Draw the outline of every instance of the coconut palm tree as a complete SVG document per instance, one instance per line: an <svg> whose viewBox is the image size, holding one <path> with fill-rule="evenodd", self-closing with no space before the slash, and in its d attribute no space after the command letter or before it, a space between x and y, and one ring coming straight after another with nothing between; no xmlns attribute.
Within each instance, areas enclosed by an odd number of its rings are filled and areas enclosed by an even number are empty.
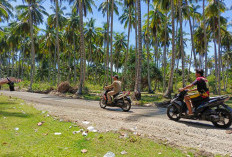
<svg viewBox="0 0 232 157"><path fill-rule="evenodd" d="M80 25L80 51L81 51L80 56L80 81L78 89L77 94L82 95L83 85L84 87L85 73L85 49L84 40L84 36L83 25L84 27L83 20L83 9L82 11L83 1L81 0L79 0L79 9Z"/></svg>
<svg viewBox="0 0 232 157"><path fill-rule="evenodd" d="M32 0L27 0L25 1L29 4L27 6L25 5L20 5L16 6L17 11L18 10L21 10L21 14L19 15L19 19L23 21L29 21L30 27L31 48L31 64L30 81L30 85L29 90L32 90L32 85L34 80L35 68L35 51L34 34L34 25L37 25L43 23L43 15L47 15L48 17L48 13L46 12L44 7L40 4L41 2L40 0L36 1L37 0L30 1Z"/></svg>
<svg viewBox="0 0 232 157"><path fill-rule="evenodd" d="M224 18L220 16L219 17L220 12L224 12L225 10L225 6L223 2L221 2L214 0L210 0L210 2L208 6L207 6L205 10L205 14L207 18L207 22L209 26L212 31L211 32L214 44L214 49L215 67L215 71L217 80L215 85L219 87L214 89L218 89L219 90L215 92L219 94L221 90L220 78L221 68L221 61L220 44L220 29L221 25L225 25L226 22L227 24L227 20ZM217 42L219 48L217 53L216 44ZM218 82L218 86L217 84Z"/></svg>
<svg viewBox="0 0 232 157"><path fill-rule="evenodd" d="M175 55L176 57L175 48L175 30L174 15L174 0L171 0L171 7L172 23L172 56L171 67L170 72L171 70L168 84L168 87L164 95L166 97L171 98L171 94L173 87L173 77L175 62Z"/></svg>
<svg viewBox="0 0 232 157"><path fill-rule="evenodd" d="M70 40L73 40L69 42L72 43L73 53L72 55L74 56L73 60L74 70L74 78L73 82L76 83L77 79L77 63L76 65L77 58L76 58L77 56L76 51L78 46L77 45L77 40L78 42L77 37L78 39L77 33L79 33L78 29L79 30L80 30L79 25L80 21L79 16L76 16L76 14L73 10L71 14L70 15L69 13L70 17L68 20L66 30L68 32L70 32Z"/></svg>
<svg viewBox="0 0 232 157"><path fill-rule="evenodd" d="M132 26L133 25L135 24L135 11L132 5L126 3L126 5L127 5L129 6L125 9L124 10L123 14L119 17L119 19L121 23L125 23L124 26L125 30L128 26L128 32L127 45L125 57L124 67L123 71L124 73L122 77L122 81L123 83L126 78L125 72L127 71L127 66L128 56L129 48L130 38L130 34ZM125 2L127 2L126 0ZM123 87L125 87L124 85Z"/></svg>
<svg viewBox="0 0 232 157"><path fill-rule="evenodd" d="M116 62L115 63L115 68L117 69L117 73L119 68L119 63L120 59L118 58L122 58L122 53L125 49L127 45L126 40L126 35L125 37L124 32L120 33L116 33L114 37L114 39L115 41L113 46L115 47L115 51L114 56Z"/></svg>
<svg viewBox="0 0 232 157"><path fill-rule="evenodd" d="M142 62L142 56L143 58L142 51L142 32L141 25L142 27L141 18L141 1L139 0L137 0L137 8L136 8L138 12L138 52L137 67L137 74L136 78L137 82L136 80L137 83L135 87L135 92L137 92L140 96L141 90L141 78Z"/></svg>

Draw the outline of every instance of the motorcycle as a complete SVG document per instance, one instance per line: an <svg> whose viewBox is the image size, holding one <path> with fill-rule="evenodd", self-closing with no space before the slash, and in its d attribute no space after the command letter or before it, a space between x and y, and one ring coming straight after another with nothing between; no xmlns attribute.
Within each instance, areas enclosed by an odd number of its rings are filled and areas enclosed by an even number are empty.
<svg viewBox="0 0 232 157"><path fill-rule="evenodd" d="M99 103L101 108L105 109L107 106L112 107L120 107L124 112L128 112L131 108L131 103L132 103L131 99L129 95L130 95L130 92L126 92L122 93L123 92L118 93L113 96L113 100L111 104L107 104L108 100L107 97L107 93L111 90L106 90L101 97L100 101Z"/></svg>
<svg viewBox="0 0 232 157"><path fill-rule="evenodd" d="M185 102L184 101L184 96L187 94L187 90L185 90L181 92L171 100L171 102L167 109L167 116L172 120L177 121L181 118L187 119L198 120L204 120L212 122L214 126L221 128L228 128L231 126L232 122L232 108L225 104L226 101L229 100L229 96L224 96L212 97L202 102L192 102L193 107L194 115L191 116L187 114L187 106Z"/></svg>

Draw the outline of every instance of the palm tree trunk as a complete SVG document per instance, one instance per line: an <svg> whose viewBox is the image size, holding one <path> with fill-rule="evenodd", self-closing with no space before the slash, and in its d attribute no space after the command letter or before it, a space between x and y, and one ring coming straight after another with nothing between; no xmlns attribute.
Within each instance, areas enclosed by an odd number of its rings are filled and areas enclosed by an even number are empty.
<svg viewBox="0 0 232 157"><path fill-rule="evenodd" d="M222 66L221 62L222 64L221 58L222 60L221 53L221 49L220 51L221 45L221 33L220 18L220 11L219 9L218 18L218 56L219 56L218 60L219 58L218 67L219 65L218 70L218 93L220 96L221 92L221 70Z"/></svg>
<svg viewBox="0 0 232 157"><path fill-rule="evenodd" d="M31 64L30 79L30 85L29 90L32 91L32 85L34 80L35 64L35 50L34 41L33 26L33 21L31 11L30 7L31 9L31 2L28 2L29 17L30 29L31 46Z"/></svg>
<svg viewBox="0 0 232 157"><path fill-rule="evenodd" d="M178 1L179 5L179 10L180 24L180 44L181 50L182 64L182 86L185 87L185 57L183 45L183 41L182 26L182 0L180 0Z"/></svg>
<svg viewBox="0 0 232 157"><path fill-rule="evenodd" d="M108 85L109 77L109 20L110 22L109 17L109 0L107 0L107 45L106 60L106 85Z"/></svg>
<svg viewBox="0 0 232 157"><path fill-rule="evenodd" d="M58 16L58 11L59 7L58 4L58 0L54 1L56 2L56 41L57 55L57 59L58 73L58 77L57 75L58 81L58 85L60 82L60 77L61 79L60 74L60 64L59 61L60 63L60 59L59 44L59 35L58 37L59 33L58 35L59 31L59 26L58 19L59 21Z"/></svg>
<svg viewBox="0 0 232 157"><path fill-rule="evenodd" d="M207 42L206 29L205 14L205 0L203 0L203 18L204 32L204 47L205 61L205 76L206 78L208 74L208 70L207 61L208 63L207 54Z"/></svg>
<svg viewBox="0 0 232 157"><path fill-rule="evenodd" d="M137 10L138 6L137 8L137 3L135 3L135 22L136 20L135 25L135 64L136 62L135 67L135 83L134 92L137 92L138 84L138 78L137 80L138 76L138 23L137 25L138 21L138 14Z"/></svg>
<svg viewBox="0 0 232 157"><path fill-rule="evenodd" d="M148 76L147 74L148 82L148 93L153 93L151 86L150 71L150 64L149 66L150 62L150 57L149 42L149 38L150 40L149 35L149 8L150 0L146 1L148 2L148 8L147 23L147 37L146 41L147 55L147 62L148 66L147 64L148 69L147 67Z"/></svg>
<svg viewBox="0 0 232 157"><path fill-rule="evenodd" d="M54 65L53 70L53 76L52 74L53 80L53 85L55 85L56 81L56 57L57 55L56 54L57 50L56 52L56 47L55 47L54 59L54 63L53 67Z"/></svg>
<svg viewBox="0 0 232 157"><path fill-rule="evenodd" d="M11 75L13 78L14 74L14 49L12 52L12 57L11 55L12 59L11 70Z"/></svg>
<svg viewBox="0 0 232 157"><path fill-rule="evenodd" d="M20 68L21 55L23 54L19 53L18 66L17 78L21 77L20 76L20 72L21 66Z"/></svg>
<svg viewBox="0 0 232 157"><path fill-rule="evenodd" d="M114 0L111 0L111 4L112 2L111 7L111 82L112 84L113 70L113 20L114 6Z"/></svg>
<svg viewBox="0 0 232 157"><path fill-rule="evenodd" d="M227 89L228 81L228 65L226 65L226 80L225 89Z"/></svg>
<svg viewBox="0 0 232 157"><path fill-rule="evenodd" d="M165 22L165 42L164 47L163 62L164 67L163 70L163 94L165 92L166 88L166 68L167 64L166 57L166 50L167 44L166 46L167 40L167 19ZM167 18L167 14L166 12L166 16Z"/></svg>
<svg viewBox="0 0 232 157"><path fill-rule="evenodd" d="M51 71L52 67L51 60L52 58L51 49L49 45L49 49L48 60L48 82L50 85L51 79Z"/></svg>
<svg viewBox="0 0 232 157"><path fill-rule="evenodd" d="M141 78L142 62L142 38L141 23L141 7L140 0L137 0L137 5L138 9L137 7L138 13L138 45L139 43L138 51L139 49L138 54L138 73L137 77L138 76L137 78L138 86L137 90L140 95L141 91Z"/></svg>
<svg viewBox="0 0 232 157"><path fill-rule="evenodd" d="M192 58L193 50L191 52L190 62L189 65L187 78L187 82L189 82L190 72L190 70L192 62Z"/></svg>
<svg viewBox="0 0 232 157"><path fill-rule="evenodd" d="M82 0L79 0L79 9L80 25L80 35L81 33L80 40L80 49L81 53L79 54L81 54L80 61L81 61L80 66L80 83L78 89L77 94L82 95L82 92L84 83L85 71L85 67L84 63L85 59L85 50L84 39L83 24L83 17L82 2L83 4Z"/></svg>
<svg viewBox="0 0 232 157"><path fill-rule="evenodd" d="M172 54L171 69L170 75L169 79L168 86L167 90L164 95L166 97L171 98L171 94L173 87L173 76L174 72L175 60L176 55L175 50L175 26L174 19L175 21L174 17L175 19L174 14L174 0L171 0L171 7L172 23Z"/></svg>
<svg viewBox="0 0 232 157"><path fill-rule="evenodd" d="M179 63L180 59L177 59L177 63L176 67L177 65L175 72L175 89L177 89L177 85L178 83L177 78L178 80L178 75Z"/></svg>
<svg viewBox="0 0 232 157"><path fill-rule="evenodd" d="M76 55L75 51L76 51L75 39L75 35L73 35L73 49L74 61L73 59L74 67L74 83L76 83L77 79L77 68L76 59Z"/></svg>
<svg viewBox="0 0 232 157"><path fill-rule="evenodd" d="M218 62L217 57L216 42L216 36L215 32L216 34L215 30L216 32L215 27L215 19L214 21L214 28L213 26L214 37L213 42L214 40L214 53L215 57L214 55L215 61L215 74L216 78L214 79L216 79L215 83L215 87L217 87L218 72ZM215 93L218 94L217 90L216 89L218 88L215 88Z"/></svg>
<svg viewBox="0 0 232 157"><path fill-rule="evenodd" d="M24 73L24 63L25 59L24 56L25 46L24 44L22 51L22 63L21 68L22 66L21 73L21 79L23 79Z"/></svg>
<svg viewBox="0 0 232 157"><path fill-rule="evenodd" d="M69 53L68 66L68 81L71 82L71 71L72 73L71 64L71 53Z"/></svg>
<svg viewBox="0 0 232 157"><path fill-rule="evenodd" d="M122 79L123 90L125 90L125 85L124 80L126 80L126 75L127 77L126 73L127 69L127 64L129 49L129 45L130 37L131 23L131 19L129 19L128 34L127 44L127 48L125 56L125 59L123 73L124 73ZM129 7L129 15L130 13L129 17L131 17L131 7Z"/></svg>

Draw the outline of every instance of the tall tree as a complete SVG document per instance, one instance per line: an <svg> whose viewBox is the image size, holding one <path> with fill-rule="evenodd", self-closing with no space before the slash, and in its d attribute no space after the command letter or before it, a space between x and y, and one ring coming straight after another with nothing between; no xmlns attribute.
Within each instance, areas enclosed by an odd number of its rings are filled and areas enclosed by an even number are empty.
<svg viewBox="0 0 232 157"><path fill-rule="evenodd" d="M85 50L84 37L83 26L84 28L83 19L83 13L82 6L83 0L79 0L79 9L80 25L80 36L81 34L80 41L80 53L81 51L80 60L80 81L78 89L77 94L82 95L83 91L84 82L85 78L84 79L85 75L85 59L84 61L85 54Z"/></svg>
<svg viewBox="0 0 232 157"><path fill-rule="evenodd" d="M183 36L182 21L182 5L183 7L182 2L182 0L178 0L179 15L180 27L180 47L182 62L182 85L184 88L185 84L185 55L183 45Z"/></svg>
<svg viewBox="0 0 232 157"><path fill-rule="evenodd" d="M175 52L175 28L174 9L175 11L174 4L174 0L171 0L171 7L172 23L172 54L170 74L168 85L167 91L165 92L164 96L170 98L171 98L171 93L173 89L173 76L174 72L175 60L176 53Z"/></svg>
<svg viewBox="0 0 232 157"><path fill-rule="evenodd" d="M149 93L153 93L153 90L151 89L151 85L150 70L150 64L149 66L150 62L150 47L149 49L150 41L150 32L149 27L150 21L149 23L150 19L148 18L150 18L149 14L150 10L150 5L149 7L150 3L150 0L146 0L147 4L147 9L148 7L147 12L147 22L146 37L146 42L147 56L148 72L147 70L148 77L147 75L148 83L148 91Z"/></svg>
<svg viewBox="0 0 232 157"><path fill-rule="evenodd" d="M22 12L19 16L19 20L20 19L24 21L26 20L29 21L30 29L31 47L31 63L30 80L30 85L29 90L32 90L32 85L34 80L35 70L35 51L34 34L34 25L37 25L43 23L43 15L48 15L46 11L45 12L45 8L41 5L40 4L41 1L39 0L27 0L28 5L22 5L16 6L16 9L21 10L22 10Z"/></svg>
<svg viewBox="0 0 232 157"><path fill-rule="evenodd" d="M141 24L142 26L141 19L141 4L140 2L142 1L138 0L137 0L137 4L138 18L138 54L137 58L138 57L137 61L138 65L137 66L138 70L137 68L137 78L136 76L137 83L137 87L135 87L135 91L138 92L139 95L141 92L141 80L142 60L143 55L142 52L142 37Z"/></svg>

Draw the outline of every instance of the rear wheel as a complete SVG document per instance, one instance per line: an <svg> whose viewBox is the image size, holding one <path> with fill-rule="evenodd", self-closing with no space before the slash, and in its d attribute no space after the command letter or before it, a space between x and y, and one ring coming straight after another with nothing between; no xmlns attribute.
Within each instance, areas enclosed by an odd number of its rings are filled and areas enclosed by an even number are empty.
<svg viewBox="0 0 232 157"><path fill-rule="evenodd" d="M129 100L124 100L124 103L122 107L121 107L124 112L128 112L131 108L131 102L127 101Z"/></svg>
<svg viewBox="0 0 232 157"><path fill-rule="evenodd" d="M101 98L99 104L101 108L105 109L106 107L106 100L103 98Z"/></svg>
<svg viewBox="0 0 232 157"><path fill-rule="evenodd" d="M218 122L212 122L214 126L221 128L229 128L231 126L232 122L232 117L230 112L224 109L218 109L217 112L220 119Z"/></svg>
<svg viewBox="0 0 232 157"><path fill-rule="evenodd" d="M180 118L180 113L178 109L175 105L169 105L167 109L167 115L171 120L178 121Z"/></svg>

